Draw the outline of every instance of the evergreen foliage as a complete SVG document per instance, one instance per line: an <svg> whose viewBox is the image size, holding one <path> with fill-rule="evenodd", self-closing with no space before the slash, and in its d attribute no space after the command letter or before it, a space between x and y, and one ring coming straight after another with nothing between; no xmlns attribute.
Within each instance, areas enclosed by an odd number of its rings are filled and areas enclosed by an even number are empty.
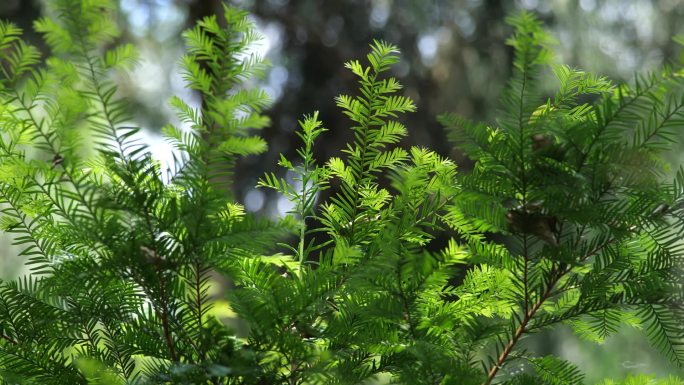
<svg viewBox="0 0 684 385"><path fill-rule="evenodd" d="M672 182L663 182L669 170L662 153L673 143L684 118L681 72L666 68L660 72L635 77L634 85L614 84L604 78L565 66L550 64L549 38L532 15L524 13L509 19L516 31L508 43L515 49L514 74L502 99L502 114L495 124L473 123L452 113L439 118L451 131L453 141L476 162L473 172L460 180L464 195L455 201L450 213L454 224L473 223L487 232L506 235L506 251L494 253L471 252L474 261L506 273L506 285L497 285L514 311L494 318L502 326L493 330L494 353L485 363L487 374L484 384L493 383L504 364L512 359L529 360L544 383L581 384L581 375L567 363L555 359L530 359L518 343L528 334L561 322L569 324L581 335L600 342L624 323L640 325L663 353L681 366L684 331L682 305L682 208L684 173L680 168ZM549 99L540 97L541 70L550 67L560 86ZM478 285L486 284L486 275Z"/></svg>
<svg viewBox="0 0 684 385"><path fill-rule="evenodd" d="M399 146L407 131L400 117L416 108L390 70L400 60L396 46L375 40L365 61L351 60L345 65L358 79L358 92L337 97L336 104L349 119L353 138L336 157L320 163L314 156L315 141L326 132L316 112L301 119L297 160L281 157L279 164L294 176L293 182L270 172L259 181L259 187L275 189L293 203L291 215L277 221L253 217L231 196L231 177L237 158L263 152L267 143L253 132L267 125L268 96L253 83L266 66L250 49L259 37L245 12L226 6L222 16L205 18L184 34L188 54L181 59L186 84L203 97L198 109L175 97L170 102L187 128L167 125L162 133L175 148L175 161L167 171L152 157L109 75L135 65L135 48L118 42L111 0L50 0L50 16L35 23L53 52L43 61L38 51L21 40L21 29L0 21L0 226L20 244L31 272L16 281L0 282L0 383L9 384L358 384L380 381L405 384L582 384L582 370L555 356L536 357L525 350L521 340L535 332L565 322L584 337L600 342L625 323L640 326L667 358L684 365L681 234L684 230L684 169L670 183L663 155L684 122L682 71L672 69L637 77L631 87L552 62L551 39L532 15L524 13L509 19L516 32L508 42L515 49L514 74L502 98L501 116L495 123L475 123L451 113L440 117L457 146L476 162L472 172L458 174L454 163L425 148ZM548 99L540 89L549 69L560 85ZM648 384L652 379L642 376L605 384ZM506 369L514 359L527 365L522 375ZM234 331L220 315L234 314ZM331 198L319 203L322 190L329 190ZM661 383L682 384L675 377Z"/></svg>

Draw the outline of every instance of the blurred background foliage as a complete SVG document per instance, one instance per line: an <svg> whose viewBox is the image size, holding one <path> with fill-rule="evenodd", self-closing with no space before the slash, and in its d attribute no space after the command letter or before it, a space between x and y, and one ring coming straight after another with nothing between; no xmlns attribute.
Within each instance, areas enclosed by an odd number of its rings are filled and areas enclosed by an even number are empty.
<svg viewBox="0 0 684 385"><path fill-rule="evenodd" d="M670 38L684 32L684 2L676 0L326 0L234 0L235 4L249 9L265 38L258 49L274 64L262 83L275 102L269 113L273 124L263 132L270 146L268 153L244 160L238 169L236 192L249 211L271 216L281 215L289 210L288 201L253 187L264 171L274 169L280 152L290 157L298 144L294 131L301 116L317 110L329 130L317 146L317 159L326 159L335 154L349 138L348 121L334 105L333 97L355 89L354 79L342 64L365 53L371 39L383 39L399 45L403 60L394 70L405 86L405 93L416 101L419 111L406 118L410 136L405 144L427 146L453 158L462 170L469 169L469 161L453 150L435 116L445 111L454 111L476 120L492 120L497 108L499 95L510 73L511 49L504 44L511 30L503 23L506 16L522 8L535 12L558 40L558 61L608 76L616 81L629 81L635 72L644 72L677 60L678 51ZM119 22L124 32L121 39L137 44L141 53L140 63L128 78L119 79L121 93L128 98L155 154L162 161L170 161L170 148L160 139L159 129L174 117L166 102L171 95L178 95L198 107L202 101L185 89L176 64L183 51L180 32L202 17L220 13L221 0L118 0L120 4ZM628 328L599 345L580 340L565 329L541 333L530 340L530 349L543 354L554 353L572 360L586 371L589 385L607 376L618 378L630 373L683 374L680 370L661 359L635 329ZM33 0L0 0L0 17L23 26L31 43L45 49L38 36L32 32L32 21L42 14L42 2ZM0 278L10 278L19 273L21 264L7 237L0 238ZM673 161L680 161L681 148L673 149Z"/></svg>

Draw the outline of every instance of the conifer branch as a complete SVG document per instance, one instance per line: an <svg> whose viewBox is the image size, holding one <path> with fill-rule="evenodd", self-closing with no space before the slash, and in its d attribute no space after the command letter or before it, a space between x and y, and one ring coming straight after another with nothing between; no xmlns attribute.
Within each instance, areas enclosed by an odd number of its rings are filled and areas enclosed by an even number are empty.
<svg viewBox="0 0 684 385"><path fill-rule="evenodd" d="M175 164L167 181L146 146L136 144L137 127L127 127L128 108L107 76L110 70L123 70L136 58L131 44L103 50L119 34L108 13L115 11L113 0L47 0L53 16L35 23L53 52L42 69L38 51L19 40L22 32L9 22L0 24L0 139L0 229L13 233L31 270L24 278L0 284L0 383L21 381L51 385L98 383L308 384L319 383L367 383L381 372L396 383L453 385L467 379L493 385L508 362L521 356L520 344L530 332L568 320L576 331L599 339L617 331L620 322L640 319L651 342L673 361L683 362L681 287L677 267L682 255L684 169L669 184L661 181L666 169L663 154L684 118L680 70L638 78L636 86L614 86L606 79L571 67L550 65L552 40L532 13L511 17L514 75L502 97L502 116L491 124L473 124L451 113L439 119L456 131L451 137L476 163L471 173L457 173L454 163L424 148L405 149L398 145L408 132L397 116L416 109L410 98L399 95L401 83L385 73L400 59L395 45L374 41L364 64L352 59L345 66L359 79L357 96L340 95L334 102L352 122L353 139L322 167L314 159L314 141L324 130L316 112L300 121L298 158L295 163L282 156L279 163L295 181L268 173L257 184L275 190L294 204L283 220L258 219L232 198L228 183L238 157L262 153L268 144L252 132L270 124L262 110L270 104L266 94L246 80L261 73L264 63L248 48L258 37L247 13L225 6L226 29L209 16L184 33L187 51L180 64L189 88L202 93L202 106L196 110L177 97L169 102L190 131L168 124L162 133L173 144ZM510 383L581 383L584 377L577 367L554 356L526 357L534 371L512 376ZM99 138L95 163L80 159L71 128L86 129ZM537 85L541 68L549 65L560 84L554 98L547 98ZM476 363L481 351L496 342L496 353L482 369ZM228 312L246 327L233 331L220 318ZM212 288L224 280L231 283L220 300ZM338 190L318 206L322 191L331 186ZM329 237L317 242L316 233Z"/></svg>
<svg viewBox="0 0 684 385"><path fill-rule="evenodd" d="M12 338L7 335L3 334L1 334L0 337L5 340L9 342L9 343L13 345L17 345L19 343Z"/></svg>
<svg viewBox="0 0 684 385"><path fill-rule="evenodd" d="M496 376L498 372L503 366L508 358L523 335L527 330L528 324L534 317L545 301L549 299L555 285L571 268L565 267L561 264L551 269L549 280L544 291L538 299L525 314L512 336L497 359L495 363L488 372L485 380L481 385L490 385Z"/></svg>
<svg viewBox="0 0 684 385"><path fill-rule="evenodd" d="M580 172L586 165L587 158L591 153L594 146L598 143L603 132L607 129L611 122L615 120L621 113L640 100L643 96L647 95L661 83L654 81L650 81L645 88L641 87L637 87L635 91L635 95L625 102L624 103L622 97L620 88L617 92L620 95L618 99L619 103L618 107L610 116L606 117L601 115L596 115L602 119L600 122L597 118L598 132L592 132L592 138L586 150L582 151L577 166L577 171ZM611 99L607 99L605 103L611 103Z"/></svg>

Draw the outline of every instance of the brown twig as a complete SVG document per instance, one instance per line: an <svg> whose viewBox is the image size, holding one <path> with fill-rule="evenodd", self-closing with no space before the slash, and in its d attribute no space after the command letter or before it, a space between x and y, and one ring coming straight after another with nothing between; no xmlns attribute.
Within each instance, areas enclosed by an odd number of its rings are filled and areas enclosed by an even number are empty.
<svg viewBox="0 0 684 385"><path fill-rule="evenodd" d="M159 315L161 319L164 336L172 361L178 361L178 359L175 350L175 346L170 329L168 317L168 304L166 298L166 288L163 275L161 271L160 266L156 264L157 273L159 277L160 281L160 288L161 292L160 295L162 303L161 304L161 308L159 312Z"/></svg>
<svg viewBox="0 0 684 385"><path fill-rule="evenodd" d="M5 340L14 345L17 345L18 343L18 342L9 336L8 336L4 334L0 334L0 337Z"/></svg>
<svg viewBox="0 0 684 385"><path fill-rule="evenodd" d="M570 271L570 268L564 268L559 266L559 268L551 271L551 278L544 292L538 300L526 313L521 323L516 329L513 335L499 356L496 362L489 371L486 379L482 385L490 385L499 370L503 365L517 343L525 332L527 327L527 326L542 305L550 296L555 285L563 275Z"/></svg>

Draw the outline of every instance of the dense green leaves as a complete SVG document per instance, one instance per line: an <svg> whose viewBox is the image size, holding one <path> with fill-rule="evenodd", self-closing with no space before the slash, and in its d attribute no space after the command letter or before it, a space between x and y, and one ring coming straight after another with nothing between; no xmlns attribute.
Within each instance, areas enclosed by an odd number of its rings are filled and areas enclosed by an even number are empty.
<svg viewBox="0 0 684 385"><path fill-rule="evenodd" d="M672 182L661 181L669 173L662 154L674 139L673 127L681 127L679 104L682 81L672 70L637 77L634 85L614 85L606 79L564 66L550 65L549 39L530 15L523 14L511 20L517 31L509 42L516 50L514 75L503 97L503 114L496 124L475 124L453 114L443 115L440 120L452 129L451 139L476 162L473 172L461 179L466 199L457 200L449 218L452 225L486 222L478 226L485 231L509 233L508 253L485 260L510 274L512 288L507 298L516 304L507 324L508 331L494 343L496 352L488 364L487 384L495 382L502 366L519 355L521 340L529 333L558 322L570 323L584 337L598 341L617 331L621 324L642 324L656 347L681 365L680 349L682 332L678 307L671 304L682 299L681 265L681 219L668 208L683 199L679 178ZM544 383L580 383L578 371L548 358L531 360ZM537 90L544 68L551 69L560 84L555 96L544 101ZM483 214L482 202L486 202L495 215ZM585 95L593 96L595 103L587 103Z"/></svg>
<svg viewBox="0 0 684 385"><path fill-rule="evenodd" d="M288 216L278 219L256 218L231 196L231 177L238 158L264 152L267 142L253 133L270 123L264 112L270 102L264 90L254 86L266 65L250 48L259 38L247 13L225 5L221 17L207 17L183 34L188 52L180 60L186 85L202 98L197 108L174 96L170 102L183 126L165 125L163 135L174 147L174 163L165 170L142 142L110 73L130 70L138 58L133 45L120 45L112 0L50 0L46 17L35 24L52 50L43 65L38 51L21 40L21 29L0 21L0 225L21 247L30 273L13 282L0 282L0 383L9 384L356 384L374 382L412 384L582 384L585 376L574 364L553 356L537 357L522 345L530 333L565 322L583 337L600 342L626 324L640 327L665 356L683 364L682 288L684 171L664 183L670 172L663 156L682 124L682 77L675 69L637 77L632 85L618 84L578 69L552 63L551 38L532 14L523 13L508 19L515 31L507 43L514 48L514 74L503 95L499 119L478 124L451 113L440 117L455 144L475 162L473 170L457 173L455 163L426 148L401 146L408 131L400 119L417 108L390 72L400 59L397 46L374 40L364 62L352 59L344 65L358 79L358 89L334 100L350 123L352 138L335 158L318 161L313 151L326 130L317 112L301 118L297 159L280 158L279 164L288 174L266 173L257 186L272 189L293 204ZM558 90L546 99L539 89L549 74L558 81ZM630 376L623 384L647 384L651 378ZM524 373L507 369L515 359ZM681 384L672 377L662 384Z"/></svg>
<svg viewBox="0 0 684 385"><path fill-rule="evenodd" d="M237 157L263 151L263 140L248 135L248 129L264 127L266 120L257 113L267 104L263 91L243 89L240 85L250 77L250 68L260 66L258 58L242 59L242 54L255 37L244 13L227 7L225 17L242 28L217 30L215 18L202 23L194 33L212 30L201 42L220 51L193 46L192 32L188 32L189 56L182 61L190 66L204 64L208 54L222 59L204 72L213 84L200 114L176 97L172 102L192 131L170 127L165 130L177 148L175 168L167 181L162 176L161 166L137 138L138 127L131 127L126 102L117 98L117 89L107 76L110 70L125 71L135 63L135 49L129 45L115 46L103 51L118 35L112 20L113 2L89 2L67 0L50 2L48 10L52 16L35 24L53 50L45 68L38 68L37 52L19 40L20 31L10 24L2 23L2 45L10 54L3 57L1 133L0 140L2 178L0 182L4 230L16 233L15 242L23 247L32 274L21 280L0 285L0 368L4 382L63 384L92 383L149 383L171 381L185 377L200 381L250 369L252 362L247 355L241 365L227 358L241 354L234 336L216 316L217 289L223 284L215 278L218 271L233 274L242 267L242 260L257 257L293 226L287 221L278 224L250 217L222 191L219 179ZM98 142L95 153L83 151L84 138ZM195 81L187 74L191 86Z"/></svg>

